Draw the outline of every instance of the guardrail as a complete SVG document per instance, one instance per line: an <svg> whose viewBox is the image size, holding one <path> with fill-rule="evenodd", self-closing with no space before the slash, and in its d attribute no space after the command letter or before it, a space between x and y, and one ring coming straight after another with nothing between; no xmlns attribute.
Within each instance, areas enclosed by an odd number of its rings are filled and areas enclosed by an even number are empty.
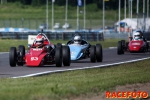
<svg viewBox="0 0 150 100"><path fill-rule="evenodd" d="M112 38L116 39L120 38L121 39L128 39L128 33L104 33L104 34L101 32L44 32L50 40L58 40L56 39L65 40L69 40L76 34L80 34L85 40L96 41L104 41L102 40ZM39 33L37 32L0 32L0 38L5 39L5 38L14 39L28 39L28 35L36 35ZM145 32L144 34L144 38L145 37L150 40L150 32Z"/></svg>
<svg viewBox="0 0 150 100"><path fill-rule="evenodd" d="M103 33L95 32L44 32L50 40L58 40L56 39L60 40L58 39L63 40L69 40L76 34L80 34L84 39L92 41L103 41L104 39ZM2 32L1 31L0 36L3 40L5 38L16 39L28 39L28 35L36 35L39 33L35 32Z"/></svg>
<svg viewBox="0 0 150 100"><path fill-rule="evenodd" d="M128 33L119 33L121 34L117 33L114 33L110 34L104 34L104 39L108 38L106 39L111 38L118 39L116 38L124 39L128 39Z"/></svg>

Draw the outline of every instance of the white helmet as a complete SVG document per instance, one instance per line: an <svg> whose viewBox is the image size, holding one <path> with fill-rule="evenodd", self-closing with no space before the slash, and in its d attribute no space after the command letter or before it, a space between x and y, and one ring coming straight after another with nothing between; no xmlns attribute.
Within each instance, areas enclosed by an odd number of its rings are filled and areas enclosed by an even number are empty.
<svg viewBox="0 0 150 100"><path fill-rule="evenodd" d="M139 32L134 32L133 34L133 38L136 40L141 38L141 33Z"/></svg>
<svg viewBox="0 0 150 100"><path fill-rule="evenodd" d="M35 44L36 46L40 46L43 45L44 39L42 35L38 35L35 40Z"/></svg>
<svg viewBox="0 0 150 100"><path fill-rule="evenodd" d="M79 36L75 36L74 39L74 43L76 44L80 44L82 39L81 36L77 35Z"/></svg>

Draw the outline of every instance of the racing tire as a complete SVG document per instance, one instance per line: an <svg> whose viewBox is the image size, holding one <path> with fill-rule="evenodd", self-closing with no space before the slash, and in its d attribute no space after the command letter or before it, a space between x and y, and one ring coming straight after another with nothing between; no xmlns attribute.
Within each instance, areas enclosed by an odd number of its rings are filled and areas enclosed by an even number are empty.
<svg viewBox="0 0 150 100"><path fill-rule="evenodd" d="M125 46L125 40L121 40L122 44L122 46Z"/></svg>
<svg viewBox="0 0 150 100"><path fill-rule="evenodd" d="M91 46L90 49L90 60L92 63L96 62L96 46Z"/></svg>
<svg viewBox="0 0 150 100"><path fill-rule="evenodd" d="M25 47L23 45L19 45L18 48L18 52L21 53L21 56L19 55L21 58L21 62L17 62L18 67L19 66L23 66L24 62L23 64L23 58L25 55Z"/></svg>
<svg viewBox="0 0 150 100"><path fill-rule="evenodd" d="M124 50L126 49L125 45L126 47L125 40L121 40L122 46L122 54L124 54Z"/></svg>
<svg viewBox="0 0 150 100"><path fill-rule="evenodd" d="M70 66L71 59L70 50L69 46L63 46L62 50L63 60L63 65L66 66Z"/></svg>
<svg viewBox="0 0 150 100"><path fill-rule="evenodd" d="M117 54L120 55L121 55L123 50L122 49L122 42L120 41L118 41Z"/></svg>
<svg viewBox="0 0 150 100"><path fill-rule="evenodd" d="M17 52L16 47L11 47L9 53L9 62L11 67L16 67L17 54Z"/></svg>
<svg viewBox="0 0 150 100"><path fill-rule="evenodd" d="M56 45L54 44L55 49L56 47Z"/></svg>
<svg viewBox="0 0 150 100"><path fill-rule="evenodd" d="M126 42L125 49L126 52L128 50L128 46L129 42Z"/></svg>
<svg viewBox="0 0 150 100"><path fill-rule="evenodd" d="M57 45L55 46L62 48L62 44L61 43L57 43Z"/></svg>
<svg viewBox="0 0 150 100"><path fill-rule="evenodd" d="M62 48L57 46L55 52L55 59L56 67L61 67L62 65Z"/></svg>
<svg viewBox="0 0 150 100"><path fill-rule="evenodd" d="M103 58L103 56L102 45L100 44L96 44L96 56L97 62L102 62Z"/></svg>
<svg viewBox="0 0 150 100"><path fill-rule="evenodd" d="M147 41L146 44L147 51L149 51L149 43Z"/></svg>

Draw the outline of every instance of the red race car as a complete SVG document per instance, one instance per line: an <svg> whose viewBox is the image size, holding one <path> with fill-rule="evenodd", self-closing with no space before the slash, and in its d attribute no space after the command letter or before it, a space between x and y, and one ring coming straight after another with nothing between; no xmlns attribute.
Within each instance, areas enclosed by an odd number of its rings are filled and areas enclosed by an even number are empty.
<svg viewBox="0 0 150 100"><path fill-rule="evenodd" d="M148 52L149 46L148 42L144 39L139 40L135 40L133 39L129 42L125 42L125 40L118 41L117 54L120 55L125 53L123 52L137 53L139 53Z"/></svg>
<svg viewBox="0 0 150 100"><path fill-rule="evenodd" d="M38 40L41 36L42 34L42 37L43 41L44 39L43 44L40 48L40 46L36 46L35 43L39 44L38 43L38 41L33 43L32 45L28 47L29 49L26 53L25 51L25 47L23 45L19 45L17 50L16 47L12 47L10 48L9 57L9 62L11 67L15 67L16 65L20 66L24 66L22 65L26 64L26 66L40 66L56 64L57 67L61 67L63 62L64 67L65 66L70 66L70 50L68 46L63 46L59 43L56 44L58 45L51 44L49 40L45 34L44 33L40 33L36 36Z"/></svg>

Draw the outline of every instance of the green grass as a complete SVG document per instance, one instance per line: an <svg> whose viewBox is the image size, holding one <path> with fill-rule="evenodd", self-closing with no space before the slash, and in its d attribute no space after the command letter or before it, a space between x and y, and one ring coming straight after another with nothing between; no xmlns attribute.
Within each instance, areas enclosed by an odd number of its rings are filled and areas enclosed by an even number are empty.
<svg viewBox="0 0 150 100"><path fill-rule="evenodd" d="M46 5L35 7L36 6L22 5L18 3L8 3L0 6L0 15L1 13L0 20L0 27L20 27L34 29L38 29L40 24L46 22ZM86 5L86 27L87 29L94 28L100 28L102 27L103 11L99 9L97 9L97 5L95 4L88 4L90 5ZM61 6L55 5L54 8L54 23L60 23L61 26L64 25L65 21L65 6ZM117 11L111 10L105 10L105 25L108 26L113 26L116 21L117 23L118 19L118 9ZM76 29L77 19L77 8L75 5L74 7L70 6L68 8L68 23L70 23L72 27L72 29ZM84 21L83 18L84 17L83 13L79 13L79 26L82 30ZM48 22L51 29L51 23L52 13L51 8L52 8L50 4L49 3ZM122 10L121 19L125 18ZM83 7L80 7L80 11L83 11ZM133 18L135 16L137 16L133 14Z"/></svg>
<svg viewBox="0 0 150 100"><path fill-rule="evenodd" d="M60 73L55 73L50 75L38 77L23 78L17 79L10 79L6 78L0 79L0 99L3 100L72 100L68 98L76 97L83 95L87 97L89 93L98 95L102 92L106 91L111 90L116 86L121 85L150 82L150 75L149 71L150 69L149 64L150 66L150 60L144 60L146 61L142 61L128 64L124 64L117 66L104 68L100 68L84 70L72 71Z"/></svg>
<svg viewBox="0 0 150 100"><path fill-rule="evenodd" d="M39 18L45 19L46 17L46 5L38 6L22 5L18 3L8 3L6 4L2 4L0 7L0 12L1 14L0 19L19 19L23 18L28 19L28 18L30 19L34 18L32 19L41 19ZM103 17L98 15L102 15L102 10L98 9L96 4L90 4L86 5L86 18L89 19L103 19L101 18ZM64 18L65 20L65 6L62 6L54 5L54 18L56 19L60 19ZM70 6L69 4L68 9L68 18L71 19L76 19L77 15L76 12L77 14L77 7L75 6ZM119 16L117 16L117 11L111 10L105 10L105 15L107 19L116 20L118 20L115 18ZM49 10L48 8L49 16L50 18L51 16L52 11L51 9L52 7L50 3L49 5ZM79 15L80 19L83 18L83 14L81 12ZM83 7L80 7L79 10L82 11L83 11ZM123 14L122 17L124 17ZM110 15L112 16L109 16Z"/></svg>
<svg viewBox="0 0 150 100"><path fill-rule="evenodd" d="M1 46L0 51L1 52L8 52L11 46L12 47L14 46L17 47L20 45L24 45L27 50L28 41L26 40L20 40L6 39L0 39ZM119 39L106 39L103 41L89 41L89 43L92 43L90 44L95 45L97 43L101 43L103 48L107 48L111 46L117 46L117 41L121 40ZM66 45L67 41L59 40L51 40L51 43L55 44L60 43L65 43Z"/></svg>
<svg viewBox="0 0 150 100"><path fill-rule="evenodd" d="M128 64L124 64L116 66L104 68L100 68L90 69L85 70L71 71L60 73L55 73L48 75L37 77L21 78L17 79L5 78L1 78L0 81L0 99L3 100L72 100L69 98L76 97L83 95L89 98L89 94L96 95L100 95L102 92L111 90L117 86L120 85L132 84L137 83L143 83L150 82L150 75L149 71L150 69L149 64L150 66L150 59L142 61ZM10 46L16 46L16 47L20 44L27 45L27 40L11 40L7 39L9 40L0 40L1 44L1 49L0 51L8 51ZM111 46L116 46L116 44L119 39L106 39L105 41L93 42L89 42L92 44L101 43L104 49L105 48ZM53 40L50 42L57 43L65 43L68 41L57 40Z"/></svg>

